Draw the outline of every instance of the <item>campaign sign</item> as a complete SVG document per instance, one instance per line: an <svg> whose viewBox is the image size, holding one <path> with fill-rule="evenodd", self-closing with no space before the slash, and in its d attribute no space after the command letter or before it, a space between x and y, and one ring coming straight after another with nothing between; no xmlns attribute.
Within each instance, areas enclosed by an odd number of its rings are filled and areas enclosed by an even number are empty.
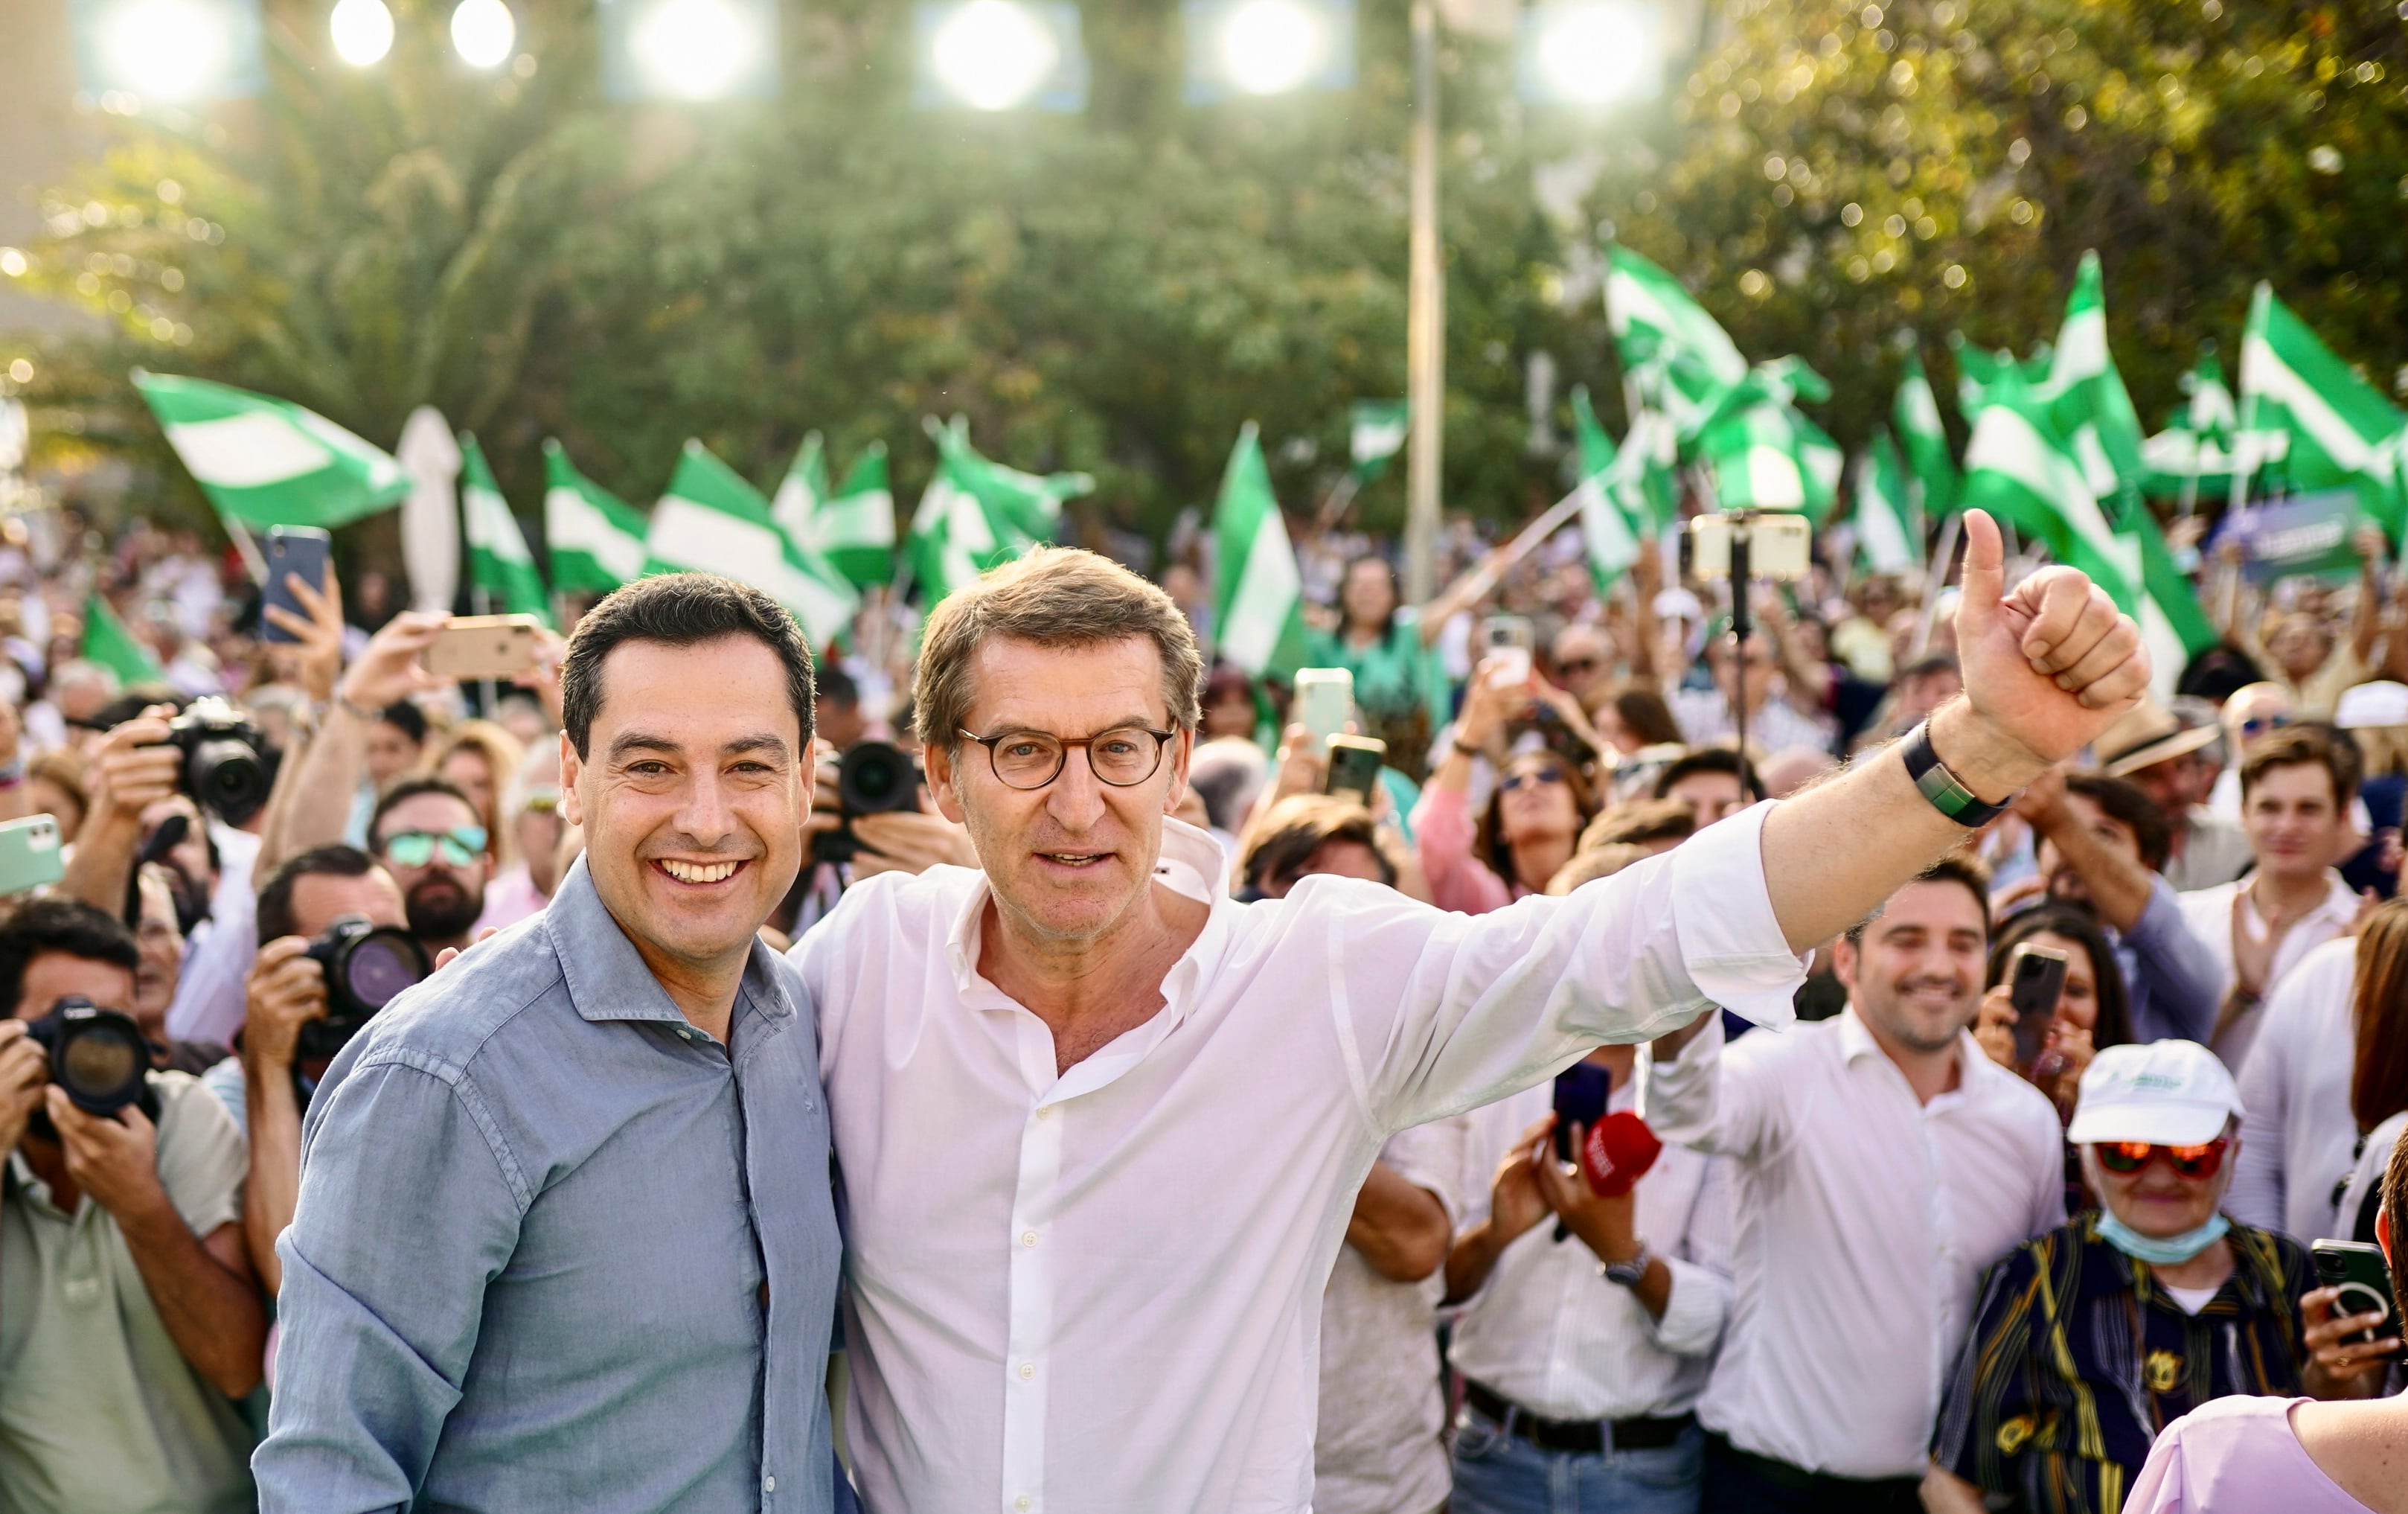
<svg viewBox="0 0 2408 1514"><path fill-rule="evenodd" d="M2360 520L2360 505L2354 490L2341 489L2303 494L2248 507L2228 520L2223 536L2241 546L2243 574L2250 583L2261 587L2281 579L2302 575L2346 578L2357 573L2360 562L2351 538Z"/></svg>

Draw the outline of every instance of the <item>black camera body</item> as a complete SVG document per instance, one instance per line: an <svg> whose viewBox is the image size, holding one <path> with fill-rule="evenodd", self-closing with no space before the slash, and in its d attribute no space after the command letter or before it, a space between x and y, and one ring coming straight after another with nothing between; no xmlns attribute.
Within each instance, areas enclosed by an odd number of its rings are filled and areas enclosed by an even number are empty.
<svg viewBox="0 0 2408 1514"><path fill-rule="evenodd" d="M233 704L216 696L195 699L169 724L168 743L185 754L180 785L195 802L231 823L238 823L256 812L267 800L272 781L260 754L262 735Z"/></svg>
<svg viewBox="0 0 2408 1514"><path fill-rule="evenodd" d="M857 743L837 757L838 802L844 824L812 838L812 862L842 862L852 860L862 848L851 827L851 819L862 815L917 811L921 769L915 757L890 743L873 740Z"/></svg>
<svg viewBox="0 0 2408 1514"><path fill-rule="evenodd" d="M157 1117L147 1083L151 1057L150 1045L134 1018L121 1012L99 1007L87 998L68 995L56 1001L46 1015L26 1023L26 1035L49 1053L51 1082L59 1086L77 1107L94 1116L110 1117L128 1105L142 1104ZM36 1109L30 1123L36 1133L56 1139L46 1112Z"/></svg>
<svg viewBox="0 0 2408 1514"><path fill-rule="evenodd" d="M322 965L327 994L327 1015L300 1026L295 1050L303 1057L330 1057L340 1050L374 1015L404 990L425 978L432 970L427 955L414 937L401 928L375 926L360 916L341 916L309 944L306 955Z"/></svg>

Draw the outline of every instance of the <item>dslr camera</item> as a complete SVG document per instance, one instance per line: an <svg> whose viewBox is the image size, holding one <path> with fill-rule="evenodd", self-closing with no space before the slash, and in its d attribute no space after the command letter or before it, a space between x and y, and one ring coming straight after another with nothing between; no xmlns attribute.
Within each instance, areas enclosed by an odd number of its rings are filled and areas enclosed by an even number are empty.
<svg viewBox="0 0 2408 1514"><path fill-rule="evenodd" d="M87 997L66 996L57 1000L43 1017L26 1023L27 1035L49 1054L50 1081L60 1087L78 1108L94 1116L110 1117L128 1105L140 1104L155 1120L158 1112L147 1080L151 1060L150 1048L134 1018L119 1011L98 1007ZM46 1112L36 1107L28 1125L36 1133L54 1140L57 1133Z"/></svg>
<svg viewBox="0 0 2408 1514"><path fill-rule="evenodd" d="M873 740L861 742L845 750L838 759L837 787L843 822L834 830L815 835L812 847L812 862L844 862L853 859L862 848L851 827L852 818L863 815L917 811L921 770L915 758L893 743Z"/></svg>
<svg viewBox="0 0 2408 1514"><path fill-rule="evenodd" d="M234 825L256 813L268 798L271 780L260 755L261 732L229 701L214 696L195 699L170 723L167 742L185 754L180 786L198 804Z"/></svg>
<svg viewBox="0 0 2408 1514"><path fill-rule="evenodd" d="M340 917L308 946L307 956L322 965L327 994L327 1014L300 1026L295 1048L301 1057L332 1057L373 1017L395 997L428 975L432 967L423 947L408 931L394 927L379 927L355 915Z"/></svg>

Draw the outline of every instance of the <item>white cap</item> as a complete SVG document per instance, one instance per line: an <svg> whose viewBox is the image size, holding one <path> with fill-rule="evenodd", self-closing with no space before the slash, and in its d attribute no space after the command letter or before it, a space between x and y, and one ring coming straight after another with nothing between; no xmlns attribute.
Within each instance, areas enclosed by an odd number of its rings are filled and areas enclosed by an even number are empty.
<svg viewBox="0 0 2408 1514"><path fill-rule="evenodd" d="M2360 684L2344 691L2336 707L2335 724L2344 728L2355 728L2408 726L2408 685L2386 680Z"/></svg>
<svg viewBox="0 0 2408 1514"><path fill-rule="evenodd" d="M2132 1142L2176 1146L2205 1145L2222 1134L2229 1121L2241 1117L2243 1109L2234 1080L2222 1062L2203 1045L2187 1040L2164 1040L2149 1044L2118 1045L2100 1050L2082 1076L2076 1111L2065 1134L2072 1145Z"/></svg>

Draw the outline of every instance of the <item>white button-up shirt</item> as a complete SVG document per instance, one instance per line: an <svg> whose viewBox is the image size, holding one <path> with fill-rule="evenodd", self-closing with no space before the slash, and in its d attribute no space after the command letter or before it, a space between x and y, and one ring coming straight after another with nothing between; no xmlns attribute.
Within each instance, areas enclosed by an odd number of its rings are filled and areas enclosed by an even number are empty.
<svg viewBox="0 0 2408 1514"><path fill-rule="evenodd" d="M2269 929L2243 880L2177 895L2186 921L2194 934L2209 947L2223 975L2218 1001L2229 995L2237 980L2233 953L2233 899L2240 895L2250 934L2262 940ZM2278 944L2264 994L2270 1001L2277 987L2313 949L2344 934L2355 919L2361 901L2337 872L2328 870L2328 897L2296 922ZM2263 1017L2263 1003L2243 1014L2214 1036L2212 1047L2231 1070L2243 1067Z"/></svg>
<svg viewBox="0 0 2408 1514"><path fill-rule="evenodd" d="M793 953L819 1021L845 1221L852 1443L858 1483L873 1514L1295 1513L1312 1502L1318 1322L1324 1290L1357 1190L1389 1135L1536 1084L1602 1041L1652 1038L1717 1002L1765 1022L1784 1022L1801 965L1786 947L1764 887L1760 808L1713 827L1678 850L1559 899L1531 898L1481 917L1440 913L1370 883L1310 877L1287 900L1241 905L1225 897L1220 851L1202 831L1167 821L1160 882L1211 907L1203 932L1166 977L1160 1012L1059 1075L1048 1027L978 973L989 889L982 872L946 868L860 885Z"/></svg>
<svg viewBox="0 0 2408 1514"><path fill-rule="evenodd" d="M1663 1318L1653 1317L1629 1289L1604 1278L1597 1256L1575 1236L1557 1241L1552 1216L1510 1244L1455 1326L1449 1355L1454 1368L1522 1406L1555 1420L1603 1420L1675 1416L1691 1411L1703 1389L1729 1307L1730 1181L1728 1161L1668 1145L1635 1190L1635 1230L1672 1275L1671 1293ZM1541 1087L1480 1111L1487 1164L1467 1224L1487 1217L1490 1175L1517 1135L1552 1108L1551 1091ZM1627 1109L1635 1103L1636 1079L1613 1090L1608 1109Z"/></svg>
<svg viewBox="0 0 2408 1514"><path fill-rule="evenodd" d="M2048 1099L1959 1035L1960 1085L1924 1104L1851 1008L1833 1019L1744 1037L1725 1050L1718 1019L1674 1063L1648 1068L1641 1105L1659 1134L1734 1159L1736 1228L1731 1319L1698 1417L1742 1449L1812 1470L1856 1478L1915 1477L1924 1470L1945 1374L1960 1345L1981 1274L2014 1247L2064 1222L2061 1127Z"/></svg>

